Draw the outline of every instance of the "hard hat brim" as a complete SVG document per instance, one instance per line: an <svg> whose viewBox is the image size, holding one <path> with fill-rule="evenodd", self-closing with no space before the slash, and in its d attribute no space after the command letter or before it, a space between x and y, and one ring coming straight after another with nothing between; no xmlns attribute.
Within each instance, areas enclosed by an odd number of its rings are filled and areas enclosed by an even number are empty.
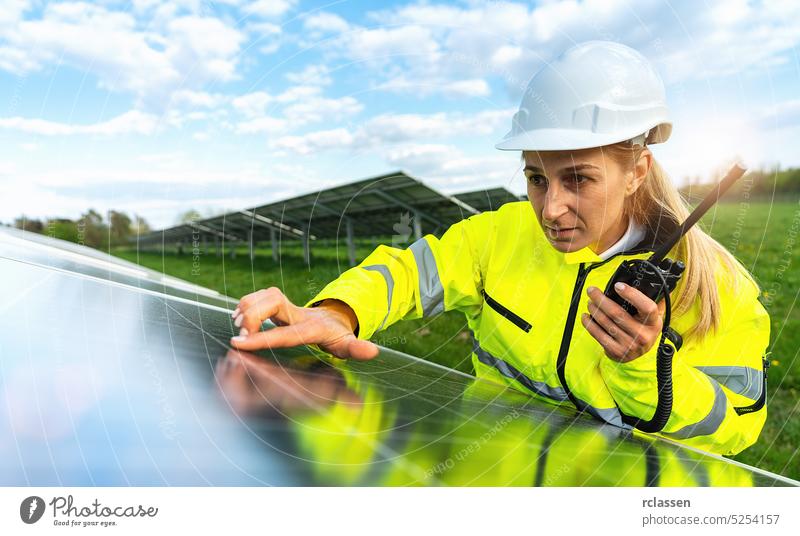
<svg viewBox="0 0 800 536"><path fill-rule="evenodd" d="M641 130L628 133L597 133L585 130L571 129L538 129L513 136L507 137L495 144L495 148L500 150L541 151L579 150L604 146L625 141L641 134ZM647 144L661 143L667 141L671 133L672 127L671 123L664 122L656 125L648 138Z"/></svg>

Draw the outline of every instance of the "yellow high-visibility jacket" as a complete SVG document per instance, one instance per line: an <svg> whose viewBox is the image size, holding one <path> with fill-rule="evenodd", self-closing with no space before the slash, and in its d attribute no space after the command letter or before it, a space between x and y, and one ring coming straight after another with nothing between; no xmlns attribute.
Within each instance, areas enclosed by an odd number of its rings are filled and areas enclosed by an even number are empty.
<svg viewBox="0 0 800 536"><path fill-rule="evenodd" d="M428 234L405 249L380 245L363 262L340 275L304 306L313 306L327 298L341 299L353 309L358 319L357 337L364 339L402 319L428 317L454 309L463 312L474 337L472 359L477 376L504 383L555 404L571 404L605 422L629 428L619 413L648 420L653 416L658 399L656 369L657 342L645 355L623 364L606 357L604 350L578 320L587 307L586 288L594 285L602 290L624 259L647 259L660 241L649 231L641 243L604 261L588 247L565 254L551 247L528 201L508 203L497 210L474 215L451 226L440 239ZM770 326L769 315L758 300L758 288L743 269L729 275L721 263L716 273L721 310L720 330L708 333L700 343L687 340L676 352L673 361L673 405L670 418L659 435L717 454L735 454L756 442L766 418L766 355ZM699 313L698 301L686 314L672 317L671 326L680 335L695 323ZM739 292L732 292L724 281L728 277L740 279Z"/></svg>

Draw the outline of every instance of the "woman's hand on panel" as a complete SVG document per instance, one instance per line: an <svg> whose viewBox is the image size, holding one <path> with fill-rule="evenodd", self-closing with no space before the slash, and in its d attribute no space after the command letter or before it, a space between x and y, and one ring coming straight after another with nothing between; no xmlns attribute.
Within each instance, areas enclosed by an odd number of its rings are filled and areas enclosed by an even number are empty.
<svg viewBox="0 0 800 536"><path fill-rule="evenodd" d="M234 325L240 328L240 334L230 340L234 348L250 351L269 348L291 347L303 344L316 344L323 350L341 358L350 358L364 360L373 358L378 355L378 347L372 342L358 339L354 334L357 324L357 319L352 309L340 300L326 300L317 307L301 307L293 304L278 287L271 287L243 296L233 314ZM277 326L261 332L261 324L268 319Z"/></svg>

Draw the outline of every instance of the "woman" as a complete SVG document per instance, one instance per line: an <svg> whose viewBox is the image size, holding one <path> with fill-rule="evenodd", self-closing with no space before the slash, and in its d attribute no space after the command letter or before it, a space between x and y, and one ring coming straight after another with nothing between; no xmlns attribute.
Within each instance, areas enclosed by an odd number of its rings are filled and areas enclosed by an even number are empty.
<svg viewBox="0 0 800 536"><path fill-rule="evenodd" d="M473 333L473 362L477 376L498 381L557 404L569 404L607 423L626 427L624 416L649 420L658 403L656 360L665 314L664 299L656 303L632 287L618 287L616 292L637 308L635 317L602 295L606 285L624 259L646 259L689 212L676 189L655 160L647 145L668 141L671 130L663 84L655 70L641 54L621 44L594 41L574 46L532 77L508 134L496 147L501 150L521 150L530 202L508 203L496 211L475 215L451 226L440 239L428 234L404 250L381 245L358 266L345 272L302 308L294 305L275 287L244 296L233 315L242 332L230 342L241 350L312 344L342 358L372 359L379 349L367 340L376 332L402 319L428 317L453 308L463 312ZM673 402L669 418L659 435L719 454L736 454L756 441L766 419L766 351L769 341L769 316L758 301L759 287L747 271L726 249L696 226L670 251L669 258L682 261L687 266L671 297L671 328L683 337L670 339L675 351L672 369ZM280 327L259 333L260 324L270 318Z"/></svg>

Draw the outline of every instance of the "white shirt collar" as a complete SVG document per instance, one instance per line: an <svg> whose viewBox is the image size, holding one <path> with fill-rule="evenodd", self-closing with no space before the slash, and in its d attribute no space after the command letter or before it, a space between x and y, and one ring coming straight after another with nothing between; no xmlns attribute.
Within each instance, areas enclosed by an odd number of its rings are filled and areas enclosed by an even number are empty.
<svg viewBox="0 0 800 536"><path fill-rule="evenodd" d="M614 244L605 251L597 255L602 259L605 260L615 254L626 250L639 243L645 237L645 228L639 224L635 222L633 218L629 218L629 224L627 229L623 236Z"/></svg>

